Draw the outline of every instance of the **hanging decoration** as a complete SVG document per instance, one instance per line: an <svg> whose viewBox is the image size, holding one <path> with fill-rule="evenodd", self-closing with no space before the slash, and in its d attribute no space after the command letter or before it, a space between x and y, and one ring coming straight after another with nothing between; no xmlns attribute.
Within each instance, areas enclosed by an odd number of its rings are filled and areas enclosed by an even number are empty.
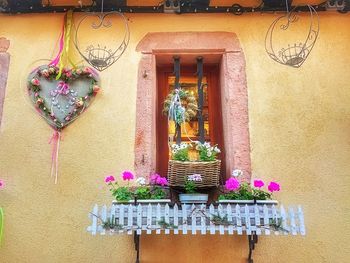
<svg viewBox="0 0 350 263"><path fill-rule="evenodd" d="M189 121L197 115L198 106L196 100L196 98L187 91L185 91L181 89L175 89L170 93L168 95L164 102L163 113L168 115L169 120L173 121L178 124L181 124L186 121Z"/></svg>
<svg viewBox="0 0 350 263"><path fill-rule="evenodd" d="M57 183L58 173L58 156L62 130L75 120L89 107L98 91L100 90L98 73L90 67L76 67L69 57L69 50L72 20L72 13L70 10L65 16L60 41L60 46L58 54L55 59L50 62L49 65L43 65L36 68L29 74L27 82L27 89L29 98L36 110L54 130L54 132L49 142L52 146L51 167L51 176L55 176L55 183ZM73 68L66 68L67 64L71 64Z"/></svg>
<svg viewBox="0 0 350 263"><path fill-rule="evenodd" d="M319 33L319 20L318 15L314 7L310 5L306 6L309 8L309 25L305 36L299 41L295 40L287 45L283 44L281 39L287 39L292 36L291 33L288 37L288 33L293 29L291 28L298 30L300 36L301 23L298 23L297 7L293 8L289 13L288 3L286 2L287 14L284 15L278 18L270 25L265 38L265 49L268 55L275 61L281 64L293 67L298 68L304 63L314 46Z"/></svg>
<svg viewBox="0 0 350 263"><path fill-rule="evenodd" d="M104 13L103 10L103 0L102 0L101 11L100 13L88 13L77 23L75 36L74 40L74 44L77 50L86 62L99 71L102 71L106 69L116 62L122 55L128 46L130 34L127 20L123 14L116 11ZM98 37L104 34L108 34L110 39L115 38L117 47L111 47L100 42L102 38ZM88 35L93 37L93 39L89 40L89 43L81 44L80 31L84 31L84 35ZM116 20L118 23L112 24L112 19ZM114 24L119 24L119 31L117 26ZM90 34L86 34L87 30L89 30ZM85 27L90 26L90 30Z"/></svg>

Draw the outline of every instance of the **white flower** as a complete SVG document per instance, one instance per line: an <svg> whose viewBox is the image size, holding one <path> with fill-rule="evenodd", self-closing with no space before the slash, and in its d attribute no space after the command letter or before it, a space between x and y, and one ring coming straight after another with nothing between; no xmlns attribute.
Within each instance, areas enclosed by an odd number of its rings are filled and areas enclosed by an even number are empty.
<svg viewBox="0 0 350 263"><path fill-rule="evenodd" d="M189 176L188 177L188 181L201 182L202 180L202 178L200 174L194 174Z"/></svg>
<svg viewBox="0 0 350 263"><path fill-rule="evenodd" d="M243 171L239 169L236 169L232 171L232 176L234 177L238 177L243 176Z"/></svg>
<svg viewBox="0 0 350 263"><path fill-rule="evenodd" d="M140 177L136 179L136 183L137 183L141 186L146 185L146 179L144 177Z"/></svg>
<svg viewBox="0 0 350 263"><path fill-rule="evenodd" d="M216 153L220 153L221 152L220 149L216 146L215 145L214 150Z"/></svg>
<svg viewBox="0 0 350 263"><path fill-rule="evenodd" d="M175 150L172 150L172 153L175 154L177 153L177 150L173 149Z"/></svg>
<svg viewBox="0 0 350 263"><path fill-rule="evenodd" d="M211 157L212 153L209 149L207 152L207 157Z"/></svg>

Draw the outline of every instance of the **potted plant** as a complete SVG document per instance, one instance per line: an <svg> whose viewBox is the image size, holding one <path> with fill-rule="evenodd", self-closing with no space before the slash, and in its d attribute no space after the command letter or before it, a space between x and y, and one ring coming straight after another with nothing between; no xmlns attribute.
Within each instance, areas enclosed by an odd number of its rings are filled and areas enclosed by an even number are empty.
<svg viewBox="0 0 350 263"><path fill-rule="evenodd" d="M278 201L274 200L271 200L273 192L280 191L280 186L277 182L271 181L268 186L268 191L261 189L266 184L262 180L258 179L253 180L253 186L245 182L241 183L237 178L239 176L243 174L241 170L235 170L232 174L237 177L232 177L228 179L225 183L224 187L225 189L224 193L219 196L219 203L235 203L252 204L256 203L261 204L278 204Z"/></svg>
<svg viewBox="0 0 350 263"><path fill-rule="evenodd" d="M186 181L184 185L184 188L186 193L184 194L179 194L179 198L181 203L206 203L208 200L208 194L197 193L197 183L203 182L202 181L202 176L199 174L193 174L189 176L188 176Z"/></svg>
<svg viewBox="0 0 350 263"><path fill-rule="evenodd" d="M202 180L195 185L199 188L204 187L219 186L219 180L221 161L217 159L217 155L221 152L217 145L211 146L209 142L202 143L198 142L195 142L196 146L195 149L198 153L198 159L193 161L190 160L189 155L189 150L193 147L191 143L181 143L180 145L176 144L171 145L171 159L168 164L168 171L169 185L176 187L183 187L187 181L188 177L194 174L201 174Z"/></svg>
<svg viewBox="0 0 350 263"><path fill-rule="evenodd" d="M148 184L145 178L141 177L135 179L135 177L133 173L129 171L124 171L121 175L123 181L127 181L127 185L122 186L116 181L114 176L110 175L105 178L105 182L110 186L110 190L115 199L114 203L132 203L136 202L141 203L167 203L171 201L170 199L167 199L168 194L166 190L168 183L167 179L157 174L151 176L150 182ZM134 178L137 185L135 186L130 186L130 181L134 181Z"/></svg>

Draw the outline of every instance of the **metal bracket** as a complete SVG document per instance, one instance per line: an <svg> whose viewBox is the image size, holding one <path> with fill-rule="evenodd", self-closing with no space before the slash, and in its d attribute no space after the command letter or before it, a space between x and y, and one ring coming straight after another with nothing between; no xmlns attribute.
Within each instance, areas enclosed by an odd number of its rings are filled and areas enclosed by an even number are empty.
<svg viewBox="0 0 350 263"><path fill-rule="evenodd" d="M140 235L137 234L135 230L134 232L134 242L136 253L136 261L134 262L139 263L140 261Z"/></svg>
<svg viewBox="0 0 350 263"><path fill-rule="evenodd" d="M252 253L255 248L255 246L258 242L258 237L254 231L252 234L253 235L248 235L248 241L249 249L249 253L247 262L249 263L253 263L252 254Z"/></svg>

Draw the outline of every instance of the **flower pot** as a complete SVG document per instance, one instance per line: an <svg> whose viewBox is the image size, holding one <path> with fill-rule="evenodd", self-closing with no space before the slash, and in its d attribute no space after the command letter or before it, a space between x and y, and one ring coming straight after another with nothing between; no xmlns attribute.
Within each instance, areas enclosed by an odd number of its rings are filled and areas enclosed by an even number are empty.
<svg viewBox="0 0 350 263"><path fill-rule="evenodd" d="M198 193L194 194L179 194L179 198L181 203L207 203L208 199L208 194L203 194Z"/></svg>
<svg viewBox="0 0 350 263"><path fill-rule="evenodd" d="M150 204L167 203L171 203L171 200L169 199L139 199L141 200L137 200L137 204ZM120 204L133 204L136 202L133 200L125 201L121 201L113 200L112 203L113 205Z"/></svg>
<svg viewBox="0 0 350 263"><path fill-rule="evenodd" d="M256 202L255 204L254 200L218 200L218 203L225 204L245 204L252 205L256 204L260 205L277 205L278 203L278 201L276 200L256 200Z"/></svg>
<svg viewBox="0 0 350 263"><path fill-rule="evenodd" d="M270 205L278 205L278 201L276 200L257 200L256 203L258 204L260 204L265 205L263 204Z"/></svg>
<svg viewBox="0 0 350 263"><path fill-rule="evenodd" d="M183 187L186 181L188 176L195 174L200 174L202 178L202 182L196 182L196 187L201 188L206 187L219 186L219 180L221 161L219 160L205 162L203 161L189 161L183 162L181 161L169 160L168 167L168 175L169 185L175 187Z"/></svg>

